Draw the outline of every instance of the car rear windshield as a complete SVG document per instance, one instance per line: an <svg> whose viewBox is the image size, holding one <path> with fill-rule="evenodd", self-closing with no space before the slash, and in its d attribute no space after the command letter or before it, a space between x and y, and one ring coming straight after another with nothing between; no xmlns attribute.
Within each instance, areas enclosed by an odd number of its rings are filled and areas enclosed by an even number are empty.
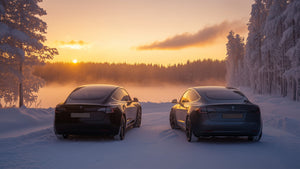
<svg viewBox="0 0 300 169"><path fill-rule="evenodd" d="M237 92L229 90L217 90L213 91L209 91L205 92L206 96L210 99L217 100L239 100L244 99L244 96L239 92Z"/></svg>
<svg viewBox="0 0 300 169"><path fill-rule="evenodd" d="M83 87L75 89L69 96L67 100L66 99L66 103L83 103L81 102L88 103L103 103L108 96L112 93L113 89L102 88L97 86L90 86L86 87Z"/></svg>

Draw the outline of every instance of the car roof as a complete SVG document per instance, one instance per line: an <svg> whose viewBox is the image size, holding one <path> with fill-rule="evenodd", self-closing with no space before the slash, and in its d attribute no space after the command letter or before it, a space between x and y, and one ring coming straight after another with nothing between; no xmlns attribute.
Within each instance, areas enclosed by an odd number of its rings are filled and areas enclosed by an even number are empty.
<svg viewBox="0 0 300 169"><path fill-rule="evenodd" d="M235 98L239 100L243 100L247 97L243 95L238 89L232 87L216 86L196 86L196 87L189 88L193 90L194 90L200 94L204 100L204 97L206 101L210 101L215 102L217 101L214 99L220 100L224 100L217 97L219 97L218 95L215 99L214 97L216 93L220 93L221 96L222 97L228 95L228 93L230 97L230 93L227 92L233 91L231 92L237 93L242 97L240 98ZM228 99L223 98L226 100ZM208 94L210 95L207 95Z"/></svg>
<svg viewBox="0 0 300 169"><path fill-rule="evenodd" d="M192 87L189 89L193 89L200 93L200 94L205 91L211 91L226 90L231 90L233 89L238 90L236 89L231 87L217 86L195 86L197 87Z"/></svg>
<svg viewBox="0 0 300 169"><path fill-rule="evenodd" d="M100 88L108 90L113 90L121 87L118 87L120 86L105 84L87 84L89 85L84 85L77 87L79 88L83 88L81 87L88 88Z"/></svg>

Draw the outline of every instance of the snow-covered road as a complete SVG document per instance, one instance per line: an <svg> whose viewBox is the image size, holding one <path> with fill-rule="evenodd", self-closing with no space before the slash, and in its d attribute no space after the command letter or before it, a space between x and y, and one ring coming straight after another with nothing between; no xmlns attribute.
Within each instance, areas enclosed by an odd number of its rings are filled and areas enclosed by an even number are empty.
<svg viewBox="0 0 300 169"><path fill-rule="evenodd" d="M143 103L143 119L141 128L135 128L127 130L125 141L116 141L110 138L100 137L72 137L67 140L57 140L53 132L52 123L45 128L9 137L2 136L0 140L0 168L74 168L92 168L115 169L121 168L128 169L166 169L170 168L175 169L193 168L252 169L300 169L299 157L300 151L300 133L295 133L295 131L287 131L292 127L298 132L300 118L292 112L299 108L299 103L288 101L288 107L291 107L291 111L288 110L287 116L279 113L280 109L278 108L285 100L280 98L276 99L264 96L253 96L251 99L259 103L262 109L265 113L263 116L265 124L263 131L264 132L262 140L257 143L248 142L246 138L216 138L202 139L197 142L190 143L186 141L185 135L183 131L170 129L168 120L169 110L172 104L166 103ZM278 111L272 111L277 106ZM53 120L52 116L49 120Z"/></svg>

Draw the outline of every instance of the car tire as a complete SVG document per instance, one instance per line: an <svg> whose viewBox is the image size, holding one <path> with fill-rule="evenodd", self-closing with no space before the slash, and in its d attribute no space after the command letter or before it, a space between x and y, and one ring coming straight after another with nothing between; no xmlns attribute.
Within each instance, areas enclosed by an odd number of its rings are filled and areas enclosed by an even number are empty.
<svg viewBox="0 0 300 169"><path fill-rule="evenodd" d="M126 124L125 119L123 115L121 118L121 121L119 129L118 134L114 136L114 139L117 140L124 140L125 136L125 134Z"/></svg>
<svg viewBox="0 0 300 169"><path fill-rule="evenodd" d="M187 116L186 119L186 133L187 141L189 142L193 142L198 140L198 137L195 136L192 129L192 125L191 121L190 116Z"/></svg>
<svg viewBox="0 0 300 169"><path fill-rule="evenodd" d="M259 142L262 136L262 131L260 131L260 133L256 136L248 136L248 140L251 141L255 142Z"/></svg>
<svg viewBox="0 0 300 169"><path fill-rule="evenodd" d="M140 110L139 108L137 113L135 122L133 126L135 128L139 128L141 125L142 114L141 109Z"/></svg>
<svg viewBox="0 0 300 169"><path fill-rule="evenodd" d="M176 119L175 112L174 114L172 110L170 113L169 119L170 125L172 129L178 129L179 128L176 121L178 121Z"/></svg>

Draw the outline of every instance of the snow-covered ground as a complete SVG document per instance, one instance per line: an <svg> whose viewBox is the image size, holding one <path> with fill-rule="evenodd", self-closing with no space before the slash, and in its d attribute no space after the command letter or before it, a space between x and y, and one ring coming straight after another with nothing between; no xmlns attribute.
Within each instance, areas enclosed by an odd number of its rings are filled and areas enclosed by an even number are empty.
<svg viewBox="0 0 300 169"><path fill-rule="evenodd" d="M168 120L169 112L172 104L168 103L143 103L143 116L141 128L135 128L127 130L125 141L117 141L104 137L72 137L66 140L57 140L53 132L52 122L54 110L50 108L48 109L0 109L0 168L92 168L115 169L121 168L128 169L181 169L185 168L252 169L300 169L299 159L300 149L300 103L291 101L283 98L266 96L252 95L249 91L245 90L245 92L250 99L261 107L264 124L262 141L255 143L249 142L244 138L216 138L202 139L197 142L190 143L186 141L185 135L183 131L170 129Z"/></svg>

